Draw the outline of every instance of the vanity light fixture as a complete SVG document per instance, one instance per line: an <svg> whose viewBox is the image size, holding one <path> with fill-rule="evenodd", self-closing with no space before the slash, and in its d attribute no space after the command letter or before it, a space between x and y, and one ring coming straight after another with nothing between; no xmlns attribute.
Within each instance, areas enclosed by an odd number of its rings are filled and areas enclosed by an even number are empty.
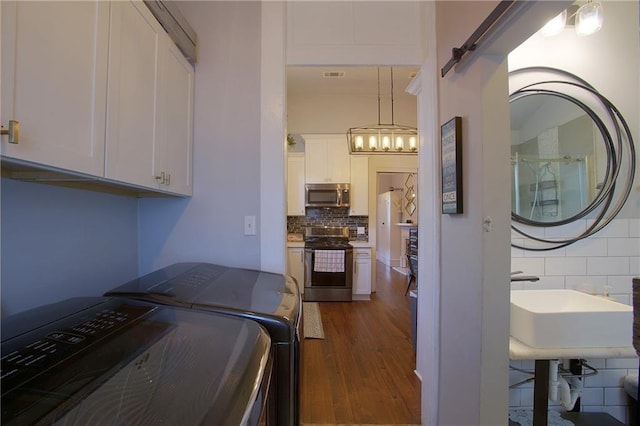
<svg viewBox="0 0 640 426"><path fill-rule="evenodd" d="M603 22L603 8L601 2L589 0L579 8L575 16L575 27L577 35L590 35L600 30Z"/></svg>
<svg viewBox="0 0 640 426"><path fill-rule="evenodd" d="M380 99L380 68L378 68L378 124L350 128L347 132L347 138L350 154L417 154L418 147L417 140L417 128L409 126L395 124L394 117L393 76L393 68L390 69L391 105L391 124L381 124Z"/></svg>
<svg viewBox="0 0 640 426"><path fill-rule="evenodd" d="M544 36L553 36L562 32L565 28L565 26L574 27L577 34L582 36L585 35L590 35L600 30L603 22L603 8L601 2L597 0L588 0L581 5L577 2L548 22L540 31Z"/></svg>
<svg viewBox="0 0 640 426"><path fill-rule="evenodd" d="M567 11L565 8L561 13L551 20L541 29L541 33L546 36L551 36L556 35L563 31L565 27L567 19Z"/></svg>

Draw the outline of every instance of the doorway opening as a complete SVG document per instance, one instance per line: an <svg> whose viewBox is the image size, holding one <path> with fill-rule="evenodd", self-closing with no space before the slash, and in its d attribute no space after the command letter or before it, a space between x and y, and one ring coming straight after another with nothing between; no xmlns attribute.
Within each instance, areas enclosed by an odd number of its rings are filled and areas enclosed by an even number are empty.
<svg viewBox="0 0 640 426"><path fill-rule="evenodd" d="M414 170L406 172L378 172L376 180L376 236L376 259L384 264L405 275L409 273L406 254L409 237L408 227L417 225L418 212L417 207L418 202L417 198L418 188L417 174Z"/></svg>

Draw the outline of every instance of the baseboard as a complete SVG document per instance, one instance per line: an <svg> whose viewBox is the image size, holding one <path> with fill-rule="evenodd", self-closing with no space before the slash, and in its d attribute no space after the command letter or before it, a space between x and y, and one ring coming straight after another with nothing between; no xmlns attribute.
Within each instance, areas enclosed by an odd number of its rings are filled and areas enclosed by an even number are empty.
<svg viewBox="0 0 640 426"><path fill-rule="evenodd" d="M371 299L369 294L352 294L352 301L370 301Z"/></svg>

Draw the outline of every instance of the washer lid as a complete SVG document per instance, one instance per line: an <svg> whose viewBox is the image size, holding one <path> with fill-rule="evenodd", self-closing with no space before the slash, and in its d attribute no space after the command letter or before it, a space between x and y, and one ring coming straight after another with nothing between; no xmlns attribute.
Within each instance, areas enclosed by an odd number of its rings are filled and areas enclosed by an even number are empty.
<svg viewBox="0 0 640 426"><path fill-rule="evenodd" d="M40 319L40 326L30 331L17 333L7 328L15 321L2 321L3 336L13 336L2 341L2 399L1 404L3 424L29 424L38 423L74 425L105 424L239 424L247 419L269 370L270 340L267 333L255 322L227 316L203 313L123 299L93 299L73 299L64 303L65 313L52 320L47 312L54 311L36 309L20 314L20 318Z"/></svg>
<svg viewBox="0 0 640 426"><path fill-rule="evenodd" d="M295 331L299 321L301 299L296 281L288 276L249 269L233 268L207 263L179 263L154 272L109 291L106 296L125 296L154 301L161 303L194 308L250 318L258 321L267 328L273 340L280 342L291 342L295 337Z"/></svg>

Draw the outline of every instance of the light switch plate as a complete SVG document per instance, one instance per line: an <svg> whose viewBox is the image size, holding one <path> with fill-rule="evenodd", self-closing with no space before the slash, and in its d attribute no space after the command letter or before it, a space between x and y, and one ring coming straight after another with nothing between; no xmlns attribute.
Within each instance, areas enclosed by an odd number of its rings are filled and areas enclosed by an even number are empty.
<svg viewBox="0 0 640 426"><path fill-rule="evenodd" d="M256 217L254 216L244 216L244 235L256 235Z"/></svg>
<svg viewBox="0 0 640 426"><path fill-rule="evenodd" d="M365 227L357 227L357 233L358 235L362 235L365 234Z"/></svg>

